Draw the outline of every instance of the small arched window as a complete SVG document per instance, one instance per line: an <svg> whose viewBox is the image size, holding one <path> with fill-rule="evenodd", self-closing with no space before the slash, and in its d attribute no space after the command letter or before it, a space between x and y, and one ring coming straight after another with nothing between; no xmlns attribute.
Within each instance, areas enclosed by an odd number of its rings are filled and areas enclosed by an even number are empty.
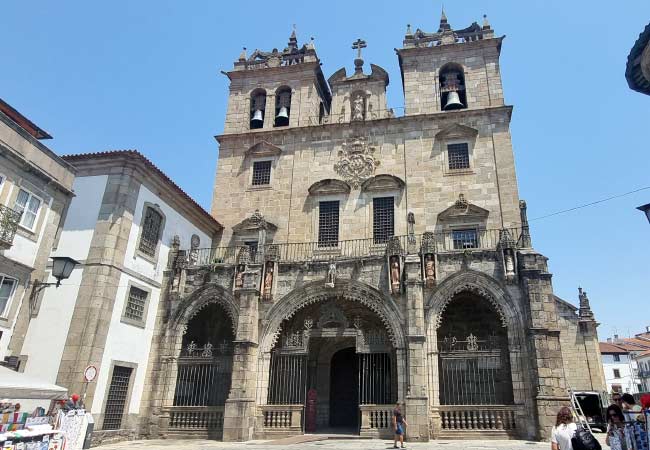
<svg viewBox="0 0 650 450"><path fill-rule="evenodd" d="M323 102L320 102L319 106L319 110L318 123L322 125L323 121L325 114L325 110Z"/></svg>
<svg viewBox="0 0 650 450"><path fill-rule="evenodd" d="M463 109L467 108L467 102L464 73L462 66L455 63L448 63L441 68L439 78L440 95L441 109L446 111L449 110Z"/></svg>
<svg viewBox="0 0 650 450"><path fill-rule="evenodd" d="M275 117L274 127L289 126L289 121L291 105L291 89L287 86L279 88L276 92Z"/></svg>
<svg viewBox="0 0 650 450"><path fill-rule="evenodd" d="M263 127L265 114L266 98L266 92L262 89L256 89L251 93L250 104L250 129L258 129Z"/></svg>

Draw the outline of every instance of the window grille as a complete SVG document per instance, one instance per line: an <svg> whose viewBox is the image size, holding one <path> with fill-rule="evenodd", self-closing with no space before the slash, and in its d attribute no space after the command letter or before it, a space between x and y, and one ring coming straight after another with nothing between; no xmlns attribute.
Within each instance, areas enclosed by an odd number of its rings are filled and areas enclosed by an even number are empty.
<svg viewBox="0 0 650 450"><path fill-rule="evenodd" d="M140 251L149 256L154 257L156 253L157 246L160 234L162 223L162 215L157 211L150 207L146 207L145 216L143 223L143 227L139 247Z"/></svg>
<svg viewBox="0 0 650 450"><path fill-rule="evenodd" d="M41 200L23 189L20 189L13 209L19 213L21 213L20 225L31 230L34 228L39 209L41 204Z"/></svg>
<svg viewBox="0 0 650 450"><path fill-rule="evenodd" d="M133 369L129 367L118 366L114 366L106 402L103 425L103 430L115 430L120 429L126 403L130 380Z"/></svg>
<svg viewBox="0 0 650 450"><path fill-rule="evenodd" d="M15 279L0 275L0 317L4 317L7 312L6 310L15 287L18 281Z"/></svg>
<svg viewBox="0 0 650 450"><path fill-rule="evenodd" d="M388 239L394 235L394 197L379 197L373 199L373 236L375 244L386 243Z"/></svg>
<svg viewBox="0 0 650 450"><path fill-rule="evenodd" d="M257 161L253 163L253 168L252 185L266 185L270 184L270 178L272 161Z"/></svg>
<svg viewBox="0 0 650 450"><path fill-rule="evenodd" d="M470 169L469 152L468 143L458 143L456 144L451 144L447 145L448 155L449 170L466 169Z"/></svg>
<svg viewBox="0 0 650 450"><path fill-rule="evenodd" d="M319 247L334 247L338 245L339 235L339 201L323 201L319 203L319 221L318 244Z"/></svg>
<svg viewBox="0 0 650 450"><path fill-rule="evenodd" d="M145 307L148 295L147 291L131 286L129 292L126 308L124 313L124 317L130 319L137 321L144 321L144 315Z"/></svg>
<svg viewBox="0 0 650 450"><path fill-rule="evenodd" d="M453 230L452 233L453 244L453 248L457 250L460 249L465 249L478 248L478 237L476 229L463 229L461 230Z"/></svg>

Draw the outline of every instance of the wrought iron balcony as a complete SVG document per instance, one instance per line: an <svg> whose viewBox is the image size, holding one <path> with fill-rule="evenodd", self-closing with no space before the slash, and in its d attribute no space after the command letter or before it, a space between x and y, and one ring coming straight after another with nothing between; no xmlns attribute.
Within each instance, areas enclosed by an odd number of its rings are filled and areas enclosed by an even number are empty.
<svg viewBox="0 0 650 450"><path fill-rule="evenodd" d="M22 214L4 205L0 205L0 250L8 249L12 246L17 227Z"/></svg>
<svg viewBox="0 0 650 450"><path fill-rule="evenodd" d="M247 262L261 263L266 259L272 259L277 261L298 263L340 261L362 258L381 257L385 255L389 242L394 246L397 240L403 253L418 253L425 247L436 253L459 253L470 251L496 250L499 244L507 240L513 248L525 248L521 228L504 229L475 230L469 229L419 235L410 235L393 237L383 240L370 238L339 241L320 241L300 243L289 243L267 244L252 252L247 252ZM203 266L219 264L241 264L240 257L243 247L213 247L187 251L187 266Z"/></svg>

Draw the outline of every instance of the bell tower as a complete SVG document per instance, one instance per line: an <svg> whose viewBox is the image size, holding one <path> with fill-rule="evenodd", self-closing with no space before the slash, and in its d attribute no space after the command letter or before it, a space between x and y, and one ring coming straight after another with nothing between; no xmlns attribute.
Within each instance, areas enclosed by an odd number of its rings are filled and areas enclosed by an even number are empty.
<svg viewBox="0 0 650 450"><path fill-rule="evenodd" d="M286 48L280 52L276 47L270 51L255 50L249 56L245 47L230 72L223 72L231 81L224 134L241 133L258 130L270 130L275 128L308 126L319 124L320 117L329 112L331 101L331 94L322 72L313 40L299 47L294 29L290 37Z"/></svg>
<svg viewBox="0 0 650 450"><path fill-rule="evenodd" d="M441 16L439 28L436 32L431 33L416 29L415 33L408 24L402 48L397 50L402 77L406 115L423 114L463 109L475 109L496 106L503 106L504 102L499 65L499 58L503 37L496 37L485 15L481 26L476 21L466 28L458 30L452 29L443 10Z"/></svg>

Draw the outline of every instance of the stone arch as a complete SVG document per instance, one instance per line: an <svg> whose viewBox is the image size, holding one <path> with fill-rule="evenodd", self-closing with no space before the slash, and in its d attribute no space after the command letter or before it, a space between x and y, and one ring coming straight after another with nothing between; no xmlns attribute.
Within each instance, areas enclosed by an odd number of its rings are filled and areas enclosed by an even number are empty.
<svg viewBox="0 0 650 450"><path fill-rule="evenodd" d="M207 283L194 291L191 295L182 301L177 310L171 322L171 329L182 334L188 322L204 308L210 304L216 303L223 307L230 320L233 331L233 335L236 335L239 312L239 307L231 293L222 287L215 283Z"/></svg>
<svg viewBox="0 0 650 450"><path fill-rule="evenodd" d="M476 294L490 302L499 316L503 327L507 328L510 333L516 332L520 328L522 315L516 303L505 289L493 278L483 273L472 270L464 270L445 279L439 286L428 298L426 302L426 320L428 324L436 329L440 326L444 311L457 294L468 292Z"/></svg>
<svg viewBox="0 0 650 450"><path fill-rule="evenodd" d="M300 310L309 305L323 301L333 297L338 297L363 304L377 315L385 327L389 338L395 349L405 349L405 338L402 326L402 315L393 299L387 297L375 289L361 282L350 280L337 280L334 288L325 287L325 280L313 282L293 291L278 301L268 312L268 321L262 334L261 347L261 352L270 352L277 340L282 330L282 322L292 317Z"/></svg>

